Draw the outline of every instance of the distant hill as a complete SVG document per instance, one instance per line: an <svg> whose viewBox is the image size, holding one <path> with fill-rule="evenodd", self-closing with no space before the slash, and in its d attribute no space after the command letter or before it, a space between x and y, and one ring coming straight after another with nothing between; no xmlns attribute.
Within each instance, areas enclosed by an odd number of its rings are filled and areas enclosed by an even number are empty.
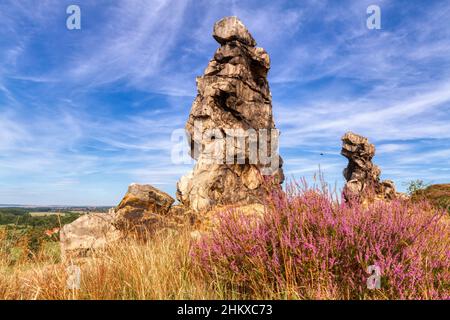
<svg viewBox="0 0 450 320"><path fill-rule="evenodd" d="M436 185L431 185L424 189L416 191L412 196L412 200L421 200L425 199L429 201L436 206L446 209L450 212L450 184L434 184Z"/></svg>
<svg viewBox="0 0 450 320"><path fill-rule="evenodd" d="M29 208L34 206L21 205L17 204L16 204L0 204L0 208Z"/></svg>

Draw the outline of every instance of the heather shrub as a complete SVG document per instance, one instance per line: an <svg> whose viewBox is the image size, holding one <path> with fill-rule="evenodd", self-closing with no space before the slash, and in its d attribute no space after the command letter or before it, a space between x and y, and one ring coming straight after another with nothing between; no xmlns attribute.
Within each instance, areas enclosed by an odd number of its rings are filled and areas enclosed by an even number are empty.
<svg viewBox="0 0 450 320"><path fill-rule="evenodd" d="M278 188L272 188L268 193L266 211L263 217L240 214L238 210L222 211L218 227L193 245L192 256L203 272L212 282L238 292L244 297L253 298L344 299L437 299L450 297L450 224L446 215L424 202L414 203L408 200L382 201L363 205L356 201L345 202L331 193L325 186L309 187L304 183L290 185L285 192ZM368 289L367 280L370 275L366 270L373 264L381 270L381 289Z"/></svg>

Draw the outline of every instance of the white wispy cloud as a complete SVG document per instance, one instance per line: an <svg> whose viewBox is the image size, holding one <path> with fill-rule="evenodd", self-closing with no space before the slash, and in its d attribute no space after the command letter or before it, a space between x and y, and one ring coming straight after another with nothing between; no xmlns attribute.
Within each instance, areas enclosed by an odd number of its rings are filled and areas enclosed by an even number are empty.
<svg viewBox="0 0 450 320"><path fill-rule="evenodd" d="M73 81L82 83L84 87L103 85L121 80L126 80L128 84L139 88L171 93L176 95L185 93L182 86L175 88L169 86L171 79L178 77L173 68L176 63L169 56L181 29L186 8L190 1L151 0L153 1L120 1L107 8L108 23L103 25L86 39L81 39L80 50L70 61L71 68L68 76ZM95 46L96 50L92 51L91 47Z"/></svg>

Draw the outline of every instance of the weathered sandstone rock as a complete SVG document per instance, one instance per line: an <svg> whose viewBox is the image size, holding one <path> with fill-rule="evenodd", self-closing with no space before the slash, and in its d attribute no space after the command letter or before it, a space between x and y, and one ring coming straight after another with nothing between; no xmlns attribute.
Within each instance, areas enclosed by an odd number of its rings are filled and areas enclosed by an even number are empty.
<svg viewBox="0 0 450 320"><path fill-rule="evenodd" d="M252 47L256 45L256 42L243 23L235 16L226 17L216 22L214 26L213 36L220 44L224 44L233 40L236 40L241 42Z"/></svg>
<svg viewBox="0 0 450 320"><path fill-rule="evenodd" d="M128 227L134 228L136 226L140 226L146 220L152 221L155 219L155 215L164 215L168 213L171 206L175 200L169 195L150 185L131 184L126 194L116 209L116 224L121 229Z"/></svg>
<svg viewBox="0 0 450 320"><path fill-rule="evenodd" d="M236 17L227 17L215 23L213 36L221 44L206 68L203 76L197 78L198 93L193 103L186 128L191 145L191 155L197 162L193 170L178 181L177 188L177 199L184 205L195 211L206 211L218 205L255 203L261 199L263 192L262 184L264 175L274 177L280 184L284 180L281 157L279 157L277 147L277 133L272 114L271 95L267 78L267 74L270 67L270 58L263 48L255 48L256 42L241 21ZM261 146L267 148L266 152L259 153ZM254 147L259 145L260 149Z"/></svg>
<svg viewBox="0 0 450 320"><path fill-rule="evenodd" d="M61 231L61 248L64 256L71 256L75 257L85 255L92 249L96 249L101 248L120 239L130 236L146 237L152 234L156 231L166 228L170 228L174 229L192 223L193 219L188 209L180 205L172 206L174 199L169 195L149 185L132 184L118 206L112 209L107 213L95 213L82 216L73 222L64 226Z"/></svg>
<svg viewBox="0 0 450 320"><path fill-rule="evenodd" d="M84 215L71 223L64 226L60 232L60 240L61 252L63 259L82 256L86 254L89 250L102 248L109 244L114 242L120 239L121 234L117 228L113 224L115 217L114 211L111 209L109 213L93 213Z"/></svg>
<svg viewBox="0 0 450 320"><path fill-rule="evenodd" d="M344 188L344 196L348 199L352 197L367 196L372 196L377 199L390 200L400 195L396 191L394 183L390 180L381 181L380 178L381 171L378 166L372 163L372 159L375 154L375 146L369 142L367 138L348 131L341 139L343 143L341 154L349 160L348 166L344 170L343 174L347 182Z"/></svg>

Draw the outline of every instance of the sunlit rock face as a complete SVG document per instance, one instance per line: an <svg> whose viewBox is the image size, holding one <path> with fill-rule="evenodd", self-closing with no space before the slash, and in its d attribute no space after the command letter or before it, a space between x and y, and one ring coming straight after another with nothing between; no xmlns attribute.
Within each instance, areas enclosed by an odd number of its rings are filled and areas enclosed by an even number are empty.
<svg viewBox="0 0 450 320"><path fill-rule="evenodd" d="M400 196L396 191L394 183L390 180L381 181L380 177L381 171L377 165L373 164L372 159L375 154L375 146L369 142L367 138L348 131L342 138L342 147L341 154L349 160L348 166L344 169L343 174L347 182L344 188L344 196L348 199L352 197L373 197L376 199L390 200Z"/></svg>
<svg viewBox="0 0 450 320"><path fill-rule="evenodd" d="M180 202L195 211L208 210L218 205L254 203L260 201L263 193L262 184L265 176L274 177L277 184L284 180L282 168L282 161L278 154L277 147L278 140L272 113L272 103L267 76L270 66L269 56L264 49L256 47L256 42L243 23L236 17L226 17L214 24L213 36L220 45L205 70L203 76L197 78L198 93L193 103L186 126L186 130L191 144L191 155L197 162L193 170L179 180L177 187L177 197Z"/></svg>

